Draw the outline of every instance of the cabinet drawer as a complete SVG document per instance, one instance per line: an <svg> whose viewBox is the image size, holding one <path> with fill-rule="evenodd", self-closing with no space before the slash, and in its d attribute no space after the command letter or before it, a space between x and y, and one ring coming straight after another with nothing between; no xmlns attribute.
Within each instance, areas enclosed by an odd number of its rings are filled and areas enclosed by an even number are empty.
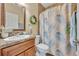
<svg viewBox="0 0 79 59"><path fill-rule="evenodd" d="M3 55L11 55L9 56L13 55L13 56L18 54L24 51L33 46L34 46L34 40L30 39L32 40L26 41L21 43L7 48L3 49Z"/></svg>

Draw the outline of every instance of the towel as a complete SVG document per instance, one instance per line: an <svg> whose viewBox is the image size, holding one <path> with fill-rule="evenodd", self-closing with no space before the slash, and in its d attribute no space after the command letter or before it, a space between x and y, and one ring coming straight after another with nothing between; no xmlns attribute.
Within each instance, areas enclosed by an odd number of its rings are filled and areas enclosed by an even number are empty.
<svg viewBox="0 0 79 59"><path fill-rule="evenodd" d="M77 38L79 42L79 20L77 20ZM77 19L79 19L79 10L77 13Z"/></svg>
<svg viewBox="0 0 79 59"><path fill-rule="evenodd" d="M70 41L71 47L75 48L75 43L72 41L75 41L76 34L75 33L75 13L74 11L71 17L70 24Z"/></svg>

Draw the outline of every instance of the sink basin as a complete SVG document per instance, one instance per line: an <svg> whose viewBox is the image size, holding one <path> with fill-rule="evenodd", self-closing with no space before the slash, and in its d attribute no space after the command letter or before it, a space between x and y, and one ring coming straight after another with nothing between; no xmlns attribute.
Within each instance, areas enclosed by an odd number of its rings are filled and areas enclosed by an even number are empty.
<svg viewBox="0 0 79 59"><path fill-rule="evenodd" d="M29 38L31 36L29 35L16 35L18 36L14 36L3 39L6 41L17 41Z"/></svg>

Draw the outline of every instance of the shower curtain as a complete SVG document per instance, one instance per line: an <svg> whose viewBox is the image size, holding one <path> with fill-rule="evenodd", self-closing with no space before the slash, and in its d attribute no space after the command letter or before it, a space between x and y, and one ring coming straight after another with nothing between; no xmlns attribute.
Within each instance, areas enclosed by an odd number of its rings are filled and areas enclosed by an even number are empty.
<svg viewBox="0 0 79 59"><path fill-rule="evenodd" d="M56 7L50 8L41 13L39 19L40 17L40 32L41 38L43 43L48 45L49 47L49 52L54 55L59 55L57 56L61 55L59 56L67 54L66 53L66 31L65 33L66 29L66 13L65 12L66 4L64 4L61 8L60 6Z"/></svg>
<svg viewBox="0 0 79 59"><path fill-rule="evenodd" d="M77 40L79 43L79 19L78 21L79 17L79 3L77 3ZM77 54L79 57L79 44L77 44Z"/></svg>

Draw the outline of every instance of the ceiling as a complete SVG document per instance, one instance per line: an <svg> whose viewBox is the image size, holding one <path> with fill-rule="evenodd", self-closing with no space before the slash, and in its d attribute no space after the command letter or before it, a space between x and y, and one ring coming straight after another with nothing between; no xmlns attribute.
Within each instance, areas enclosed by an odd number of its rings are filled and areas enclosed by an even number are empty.
<svg viewBox="0 0 79 59"><path fill-rule="evenodd" d="M56 4L54 3L41 3L41 5L44 5L42 6L46 8L51 7L49 6ZM19 3L20 5L25 6L27 5L24 3Z"/></svg>
<svg viewBox="0 0 79 59"><path fill-rule="evenodd" d="M46 8L54 4L55 3L40 3Z"/></svg>

